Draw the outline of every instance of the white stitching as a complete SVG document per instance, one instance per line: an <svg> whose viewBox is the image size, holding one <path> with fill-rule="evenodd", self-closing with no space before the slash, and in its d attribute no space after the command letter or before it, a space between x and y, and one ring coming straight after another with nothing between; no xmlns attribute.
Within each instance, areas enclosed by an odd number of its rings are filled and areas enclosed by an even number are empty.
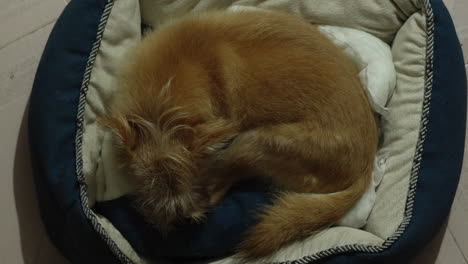
<svg viewBox="0 0 468 264"><path fill-rule="evenodd" d="M86 97L93 67L99 50L106 24L112 9L114 2L113 0L108 0L105 6L98 25L96 38L93 44L86 66L80 91L80 95L78 107L77 120L77 129L75 141L76 145L76 167L77 179L79 184L81 201L84 213L96 231L106 243L112 252L122 263L133 264L133 262L121 251L110 237L102 226L98 221L95 215L89 207L87 192L88 187L87 187L83 171L82 147L83 141L83 126L86 101Z"/></svg>
<svg viewBox="0 0 468 264"><path fill-rule="evenodd" d="M432 92L433 78L434 20L431 4L429 0L423 0L426 13L426 28L427 32L426 49L426 57L425 88L421 124L413 166L411 171L410 182L407 201L403 220L393 235L386 239L381 246L373 246L360 244L346 245L328 249L296 260L283 262L276 262L276 264L301 264L310 263L339 253L364 252L377 253L383 251L393 244L404 232L410 222L412 217L416 188L422 156L423 146L426 137L429 114L430 101ZM77 158L76 163L76 171L80 188L80 193L83 209L85 214L99 234L122 263L134 264L117 246L100 224L88 204L87 187L83 173L82 149L83 123L87 91L92 69L99 49L106 23L112 8L114 1L108 0L101 17L95 42L93 45L86 67L82 83L77 116L76 153Z"/></svg>

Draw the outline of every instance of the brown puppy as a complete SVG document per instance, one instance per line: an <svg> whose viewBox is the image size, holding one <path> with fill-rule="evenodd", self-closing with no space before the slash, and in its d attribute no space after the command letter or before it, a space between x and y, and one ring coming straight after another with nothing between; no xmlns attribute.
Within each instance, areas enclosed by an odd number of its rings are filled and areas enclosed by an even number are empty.
<svg viewBox="0 0 468 264"><path fill-rule="evenodd" d="M306 237L336 222L355 204L370 182L377 141L375 121L354 65L346 56L313 26L294 16L272 12L223 12L219 11L185 17L163 26L143 39L126 61L126 68L122 71L118 90L107 114L101 122L113 131L117 145L121 148L121 159L138 183L139 210L159 231L166 231L176 222L186 218L200 219L208 207L217 202L232 185L240 180L239 175L262 175L270 178L282 190L274 204L264 210L257 225L250 230L239 247L240 253L249 258L261 257L272 253L287 243Z"/></svg>

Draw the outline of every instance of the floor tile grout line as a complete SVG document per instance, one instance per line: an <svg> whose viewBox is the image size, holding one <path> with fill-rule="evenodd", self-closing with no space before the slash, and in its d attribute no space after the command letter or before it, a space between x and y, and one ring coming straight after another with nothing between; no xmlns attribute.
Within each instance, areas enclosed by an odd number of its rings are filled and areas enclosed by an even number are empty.
<svg viewBox="0 0 468 264"><path fill-rule="evenodd" d="M52 20L44 24L33 30L18 37L13 40L10 41L1 46L0 45L0 50L4 49L5 48L15 42L22 39L27 36L36 32L53 23L57 20L57 17Z"/></svg>
<svg viewBox="0 0 468 264"><path fill-rule="evenodd" d="M457 240L456 236L454 236L450 226L447 227L448 230L447 230L450 234L451 235L453 240L454 240L456 247L460 253L463 258L463 259L465 263L466 264L468 263L468 260L461 248Z"/></svg>

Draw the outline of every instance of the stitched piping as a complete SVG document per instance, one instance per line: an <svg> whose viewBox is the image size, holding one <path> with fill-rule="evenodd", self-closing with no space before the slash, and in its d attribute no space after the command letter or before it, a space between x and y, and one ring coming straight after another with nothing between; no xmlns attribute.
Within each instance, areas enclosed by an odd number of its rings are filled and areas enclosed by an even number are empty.
<svg viewBox="0 0 468 264"><path fill-rule="evenodd" d="M422 157L423 147L427 132L427 126L429 118L429 112L433 83L434 32L434 18L431 4L429 0L422 0L426 14L426 32L427 30L426 49L425 90L423 103L421 125L412 169L411 170L410 181L407 200L403 219L399 226L392 236L388 237L381 246L374 246L359 244L346 245L328 249L296 260L281 262L274 262L277 264L308 264L327 257L343 253L378 253L383 251L395 243L405 231L411 220L413 212L414 201L416 193L416 189ZM87 92L92 70L100 45L107 21L115 0L108 0L100 20L98 27L97 35L88 59L81 87L77 118L76 151L76 171L80 188L80 196L84 213L91 223L97 232L106 243L112 252L122 263L129 264L134 264L118 247L103 228L90 208L88 204L87 189L83 172L82 147L83 126Z"/></svg>
<svg viewBox="0 0 468 264"><path fill-rule="evenodd" d="M100 47L106 24L112 9L114 2L113 0L107 0L97 28L96 38L93 44L86 66L80 91L80 95L78 107L77 120L77 129L75 142L76 148L76 170L80 191L80 195L82 206L84 213L96 231L105 242L114 255L123 263L130 264L134 264L118 247L98 221L97 217L89 207L87 192L88 187L87 187L83 171L82 147L83 141L83 126L86 101L86 97L93 67Z"/></svg>

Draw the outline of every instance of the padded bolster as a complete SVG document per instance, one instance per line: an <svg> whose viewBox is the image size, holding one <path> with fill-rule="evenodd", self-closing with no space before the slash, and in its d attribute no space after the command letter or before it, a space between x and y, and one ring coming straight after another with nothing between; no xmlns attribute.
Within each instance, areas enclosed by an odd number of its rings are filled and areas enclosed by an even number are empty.
<svg viewBox="0 0 468 264"><path fill-rule="evenodd" d="M42 218L52 241L62 253L70 260L76 263L118 263L116 258L85 217L81 204L76 172L76 165L75 140L77 128L77 110L83 78L89 55L96 39L97 29L107 0L82 0L80 1L71 1L58 19L50 36L39 64L30 100L29 121L30 146L34 169L34 175Z"/></svg>
<svg viewBox="0 0 468 264"><path fill-rule="evenodd" d="M433 74L433 85L430 97L430 107L426 132L422 155L422 160L417 181L411 221L404 232L392 246L381 253L359 253L352 256L346 255L340 255L317 262L330 264L347 263L408 263L410 259L414 258L435 235L439 230L435 227L440 227L448 216L454 197L460 176L463 160L466 124L466 111L467 85L462 53L452 20L442 0L430 0L434 16L435 25L434 30L434 49L433 66L428 65L425 72Z"/></svg>

